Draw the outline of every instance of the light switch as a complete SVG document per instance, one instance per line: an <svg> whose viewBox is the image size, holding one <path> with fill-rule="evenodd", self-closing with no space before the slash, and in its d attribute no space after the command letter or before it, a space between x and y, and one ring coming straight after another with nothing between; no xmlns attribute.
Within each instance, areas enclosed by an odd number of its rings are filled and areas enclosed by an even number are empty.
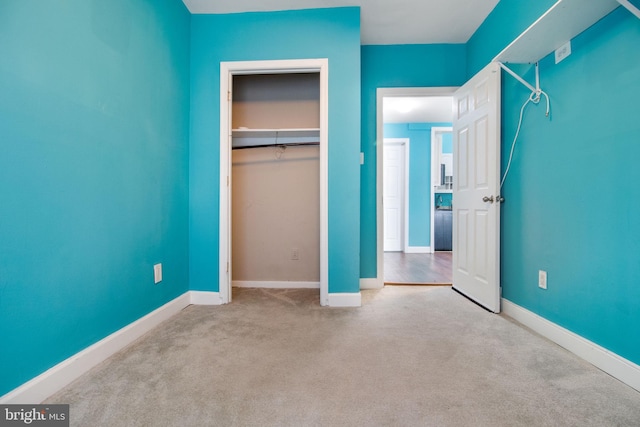
<svg viewBox="0 0 640 427"><path fill-rule="evenodd" d="M160 263L154 265L154 283L156 283L156 284L162 281L162 264Z"/></svg>

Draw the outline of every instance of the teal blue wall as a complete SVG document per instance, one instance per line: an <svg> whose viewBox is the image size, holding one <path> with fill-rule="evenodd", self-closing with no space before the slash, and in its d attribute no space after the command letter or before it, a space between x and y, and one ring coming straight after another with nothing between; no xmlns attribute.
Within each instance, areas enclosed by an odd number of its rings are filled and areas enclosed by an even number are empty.
<svg viewBox="0 0 640 427"><path fill-rule="evenodd" d="M452 193L435 193L434 200L436 206L452 206Z"/></svg>
<svg viewBox="0 0 640 427"><path fill-rule="evenodd" d="M434 45L370 45L361 47L362 73L361 149L365 157L365 163L361 168L360 208L362 213L360 221L360 274L362 278L373 278L377 276L376 191L376 89L381 88L459 86L466 82L466 46L459 44L438 44Z"/></svg>
<svg viewBox="0 0 640 427"><path fill-rule="evenodd" d="M454 135L451 132L447 133L443 133L442 136L442 153L447 154L452 154L453 152L453 142L452 135Z"/></svg>
<svg viewBox="0 0 640 427"><path fill-rule="evenodd" d="M0 396L188 290L188 210L189 43L190 17L181 1L3 0L0 4L0 332ZM165 275L162 283L154 286L152 265L162 261Z"/></svg>
<svg viewBox="0 0 640 427"><path fill-rule="evenodd" d="M551 96L551 120L544 118L543 106L528 106L511 169L503 191L506 200L502 207L502 285L505 298L636 363L640 363L640 309L640 264L637 257L640 252L640 199L637 188L640 177L638 162L640 156L638 106L640 95L640 57L637 53L640 45L640 20L621 7L572 41L572 55L556 66L551 56L540 63L541 87ZM538 4L525 5L519 0L502 0L474 40L475 50L469 54L487 63L500 47L511 40L513 31L499 32L502 22L509 28L514 9L520 9L521 30L540 13ZM529 94L518 82L503 73L503 168L516 127L520 107ZM538 269L548 271L548 290L537 287ZM533 82L531 66L518 67Z"/></svg>
<svg viewBox="0 0 640 427"><path fill-rule="evenodd" d="M189 289L217 291L218 221L219 61L329 57L330 78L329 229L330 292L357 292L359 278L376 277L376 88L457 86L483 67L507 44L556 1L502 0L466 45L359 46L359 9L352 8L190 17L180 0L65 1L5 0L0 4L0 196L0 335L4 339L0 356L0 396ZM636 52L640 42L640 21L621 8L573 41L573 54L557 66L547 57L541 64L542 85L552 98L552 119L545 119L541 106L529 106L504 193L506 201L502 207L502 283L504 297L639 364L640 274L636 253L640 253L640 202L632 185L640 180L637 108L640 66ZM515 129L519 108L529 93L507 75L503 81L503 166ZM163 262L164 281L153 285L152 264ZM537 288L537 269L549 272L549 290ZM531 66L516 67L532 80ZM359 167L359 150L365 152L365 164ZM601 202L593 194L608 194Z"/></svg>
<svg viewBox="0 0 640 427"><path fill-rule="evenodd" d="M338 8L295 11L217 15L196 15L192 16L191 76L192 80L190 178L190 268L191 290L218 291L219 193L219 101L220 61L329 58L329 288L330 292L359 292L359 249L360 209L359 199L360 177L360 8Z"/></svg>
<svg viewBox="0 0 640 427"><path fill-rule="evenodd" d="M409 212L408 216L409 228L408 232L409 238L409 246L423 247L431 245L430 236L431 199L431 128L435 126L451 126L451 123L388 123L383 125L384 138L406 138L410 139L409 160Z"/></svg>

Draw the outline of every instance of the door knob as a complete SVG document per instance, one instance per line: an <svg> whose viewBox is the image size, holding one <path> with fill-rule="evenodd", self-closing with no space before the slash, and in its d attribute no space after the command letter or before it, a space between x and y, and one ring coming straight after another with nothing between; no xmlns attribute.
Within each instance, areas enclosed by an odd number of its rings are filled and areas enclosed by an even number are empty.
<svg viewBox="0 0 640 427"><path fill-rule="evenodd" d="M484 196L482 200L485 202L489 202L492 203L494 202L494 198L495 197L491 196L490 197Z"/></svg>

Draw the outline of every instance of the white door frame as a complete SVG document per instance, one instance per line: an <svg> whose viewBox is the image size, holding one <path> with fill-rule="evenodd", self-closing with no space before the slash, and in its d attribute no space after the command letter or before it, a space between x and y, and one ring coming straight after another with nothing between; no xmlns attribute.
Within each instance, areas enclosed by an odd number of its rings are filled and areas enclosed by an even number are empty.
<svg viewBox="0 0 640 427"><path fill-rule="evenodd" d="M410 138L383 138L383 144L400 144L403 148L403 166L402 205L402 244L403 252L408 252L409 234L409 167L410 145Z"/></svg>
<svg viewBox="0 0 640 427"><path fill-rule="evenodd" d="M372 284L371 288L382 288L384 285L384 228L383 205L383 137L384 133L383 112L383 99L389 97L440 96L452 96L458 87L419 87L417 88L378 88L376 95L376 108L377 112L376 117L376 206L377 262L377 276L375 280L375 285Z"/></svg>
<svg viewBox="0 0 640 427"><path fill-rule="evenodd" d="M255 61L221 62L220 67L220 196L219 219L219 290L222 303L230 303L232 298L231 281L231 184L231 111L232 79L234 75L259 74L277 74L311 72L318 72L320 76L320 144L319 148L320 184L320 305L328 305L328 58L318 59Z"/></svg>
<svg viewBox="0 0 640 427"><path fill-rule="evenodd" d="M437 178L438 174L436 168L439 168L439 164L436 163L436 158L439 158L439 150L441 150L441 139L439 144L434 144L435 138L438 133L447 132L452 132L453 128L451 127L432 127L431 130L431 201L430 205L432 213L430 220L431 220L430 225L430 253L435 253L435 240L434 242L435 234L434 230L435 224L435 196L436 192L435 189L440 183Z"/></svg>

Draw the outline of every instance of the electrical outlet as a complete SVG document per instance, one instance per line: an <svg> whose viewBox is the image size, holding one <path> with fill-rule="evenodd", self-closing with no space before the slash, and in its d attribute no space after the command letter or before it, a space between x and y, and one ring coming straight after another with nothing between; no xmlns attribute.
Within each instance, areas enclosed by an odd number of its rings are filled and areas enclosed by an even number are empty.
<svg viewBox="0 0 640 427"><path fill-rule="evenodd" d="M563 60L571 54L571 42L569 41L557 49L555 51L555 63L557 64Z"/></svg>
<svg viewBox="0 0 640 427"><path fill-rule="evenodd" d="M539 277L538 286L543 289L547 289L547 272L542 270L539 270Z"/></svg>
<svg viewBox="0 0 640 427"><path fill-rule="evenodd" d="M295 248L294 247L291 251L291 260L299 260L299 249Z"/></svg>
<svg viewBox="0 0 640 427"><path fill-rule="evenodd" d="M154 283L156 284L162 281L162 264L160 263L154 265Z"/></svg>

